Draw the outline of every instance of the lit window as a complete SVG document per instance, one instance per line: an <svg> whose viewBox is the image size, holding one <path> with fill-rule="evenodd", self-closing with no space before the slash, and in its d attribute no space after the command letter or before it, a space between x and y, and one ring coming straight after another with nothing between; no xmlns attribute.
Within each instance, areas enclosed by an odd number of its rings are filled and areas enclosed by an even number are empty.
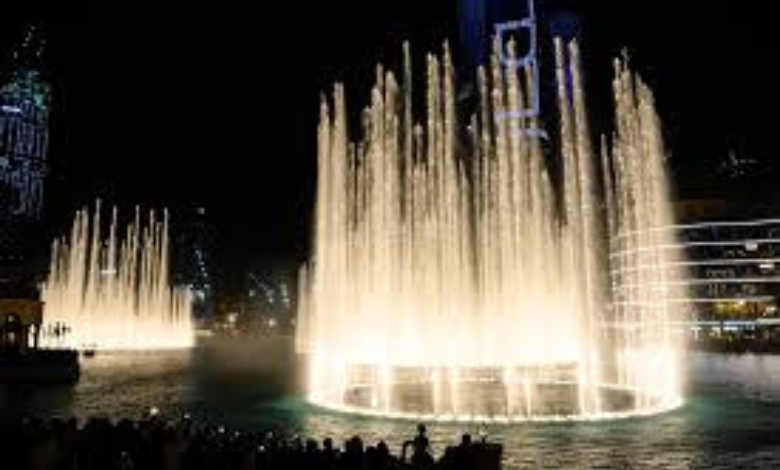
<svg viewBox="0 0 780 470"><path fill-rule="evenodd" d="M17 114L21 114L22 112L21 108L20 108L16 106L4 105L0 108L3 112Z"/></svg>

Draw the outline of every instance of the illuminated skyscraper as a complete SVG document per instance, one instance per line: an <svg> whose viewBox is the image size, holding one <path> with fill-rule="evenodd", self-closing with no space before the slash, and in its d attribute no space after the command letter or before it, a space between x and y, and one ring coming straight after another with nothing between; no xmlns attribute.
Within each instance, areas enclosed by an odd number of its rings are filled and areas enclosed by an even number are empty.
<svg viewBox="0 0 780 470"><path fill-rule="evenodd" d="M44 41L35 28L28 28L22 42L15 50L11 62L12 72L0 82L0 297L25 295L34 290L42 275L41 267L45 266L41 249L45 244L40 240L43 208L44 180L46 172L50 88L42 76L40 60Z"/></svg>
<svg viewBox="0 0 780 470"><path fill-rule="evenodd" d="M14 55L15 69L10 81L0 88L0 179L13 197L4 203L12 203L7 210L11 214L39 220L43 207L43 183L46 170L46 153L48 144L50 88L43 79L38 65L44 42L32 27L27 32L23 42Z"/></svg>
<svg viewBox="0 0 780 470"><path fill-rule="evenodd" d="M523 83L527 83L527 101L512 109L495 110L495 119L497 123L503 120L522 119L528 124L524 132L533 136L545 136L544 123L546 103L554 101L556 94L554 82L554 55L552 49L552 37L560 37L567 41L580 36L581 22L576 12L576 1L570 0L458 0L460 62L465 68L459 75L465 77L467 94L475 92L474 86L469 84L478 66L488 66L487 61L493 47L497 44L500 64L505 70L516 72ZM516 50L513 57L508 50L511 43Z"/></svg>
<svg viewBox="0 0 780 470"><path fill-rule="evenodd" d="M498 59L504 68L515 71L529 80L528 101L516 109L496 110L495 120L512 119L537 118L540 113L539 86L539 65L537 55L537 24L534 0L459 0L459 22L462 62L472 70L466 75L473 75L473 70L480 65L486 65L494 39L498 45ZM509 47L510 43L515 47L514 55L510 53Z"/></svg>
<svg viewBox="0 0 780 470"><path fill-rule="evenodd" d="M193 209L183 209L175 212L172 219L173 233L173 275L176 284L188 286L192 295L192 307L195 320L200 322L209 321L213 315L214 305L214 262L213 258L214 242L214 234L206 215L205 207L198 207Z"/></svg>

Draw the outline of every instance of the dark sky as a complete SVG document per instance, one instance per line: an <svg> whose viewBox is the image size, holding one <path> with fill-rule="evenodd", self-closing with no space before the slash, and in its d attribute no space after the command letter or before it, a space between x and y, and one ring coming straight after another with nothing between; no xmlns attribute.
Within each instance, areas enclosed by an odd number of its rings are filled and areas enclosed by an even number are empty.
<svg viewBox="0 0 780 470"><path fill-rule="evenodd" d="M282 255L301 259L307 249L315 170L315 135L319 91L336 78L366 88L378 59L397 56L401 42L409 37L420 51L457 34L455 0L417 0L241 2L236 0L171 2L146 0L90 2L28 0L14 10L3 7L0 16L0 64L8 65L9 50L27 21L43 23L47 38L46 66L55 90L50 213L60 217L99 195L127 205L138 203L182 207L204 205L219 235L225 259L244 261ZM745 1L722 7L719 2L686 2L667 0L569 1L584 20L589 82L603 94L610 71L608 59L627 46L640 70L656 90L680 180L690 181L710 170L731 146L745 156L771 163L775 150L771 137L775 119L766 119L771 103L776 101L776 80L766 63L775 57L770 40L775 28L767 2Z"/></svg>

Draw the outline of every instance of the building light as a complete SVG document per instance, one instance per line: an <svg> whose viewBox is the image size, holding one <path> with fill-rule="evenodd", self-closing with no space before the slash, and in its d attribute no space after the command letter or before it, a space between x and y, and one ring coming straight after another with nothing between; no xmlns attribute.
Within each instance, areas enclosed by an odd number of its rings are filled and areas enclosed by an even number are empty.
<svg viewBox="0 0 780 470"><path fill-rule="evenodd" d="M745 249L748 251L756 251L758 248L758 244L755 242L749 242L745 243Z"/></svg>
<svg viewBox="0 0 780 470"><path fill-rule="evenodd" d="M759 268L762 270L769 271L774 270L774 263L770 262L759 263Z"/></svg>
<svg viewBox="0 0 780 470"><path fill-rule="evenodd" d="M2 109L3 112L7 113L20 114L22 113L22 109L20 107L16 106L7 105L3 105L0 109Z"/></svg>

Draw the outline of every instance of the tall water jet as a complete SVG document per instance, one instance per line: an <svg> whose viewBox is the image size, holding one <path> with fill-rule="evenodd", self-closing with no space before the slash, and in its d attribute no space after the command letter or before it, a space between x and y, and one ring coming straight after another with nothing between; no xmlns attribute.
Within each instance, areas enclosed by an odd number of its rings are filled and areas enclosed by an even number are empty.
<svg viewBox="0 0 780 470"><path fill-rule="evenodd" d="M190 347L194 341L190 299L188 290L171 287L169 280L168 216L166 211L161 218L151 210L144 224L139 209L121 237L117 209L113 208L108 234L101 227L101 211L99 202L92 216L86 209L76 213L69 238L65 237L53 243L49 275L43 290L44 318L50 330L59 325L60 334L48 338L51 345L85 348L124 350L183 348Z"/></svg>
<svg viewBox="0 0 780 470"><path fill-rule="evenodd" d="M620 63L615 64L615 134L599 149L591 142L577 45L556 44L559 117L554 153L544 153L539 138L524 131L539 126L527 118L493 119L508 109L521 109L526 104L529 79L501 66L495 53L487 70L478 70L479 110L467 126L470 142L463 142L457 117L455 79L449 51L427 58L426 116L422 124L413 123L410 55L407 45L402 87L391 73L378 68L370 106L364 111L362 139L350 144L344 88L336 84L331 100L323 100L318 135L318 177L313 260L301 270L298 349L308 356L308 397L313 403L336 410L401 418L509 422L529 420L611 418L660 412L682 403L679 377L680 339L674 328L679 316L675 301L684 296L679 274L666 268L678 254L669 231L637 230L668 225L671 215L660 128L651 92Z"/></svg>

